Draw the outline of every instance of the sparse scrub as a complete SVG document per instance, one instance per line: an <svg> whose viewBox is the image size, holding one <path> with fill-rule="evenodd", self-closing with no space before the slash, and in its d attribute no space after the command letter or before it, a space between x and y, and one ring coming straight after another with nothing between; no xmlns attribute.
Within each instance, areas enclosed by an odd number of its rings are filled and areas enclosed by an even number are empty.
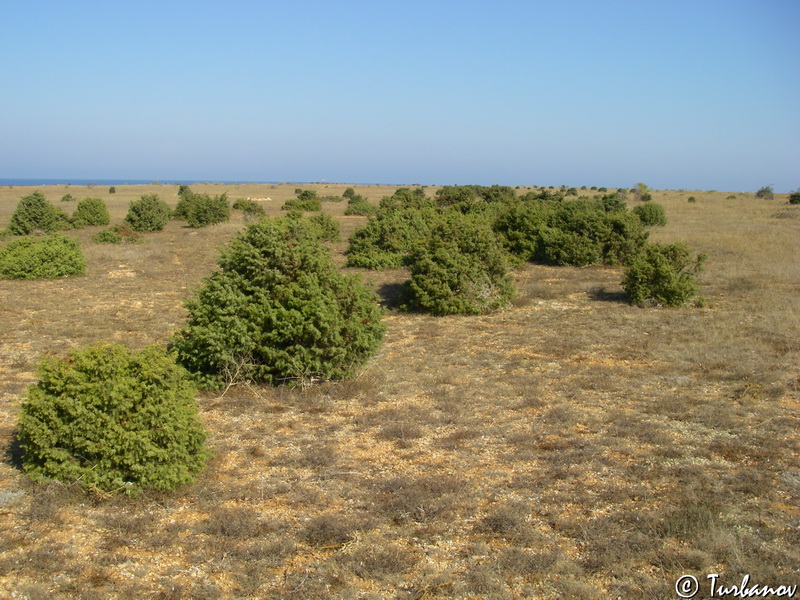
<svg viewBox="0 0 800 600"><path fill-rule="evenodd" d="M92 241L96 243L107 244L138 243L142 243L144 239L142 235L132 231L127 225L121 224L110 228L102 230L92 237Z"/></svg>
<svg viewBox="0 0 800 600"><path fill-rule="evenodd" d="M354 194L348 200L348 204L344 214L347 216L373 216L377 214L378 208L376 205L372 204L363 196Z"/></svg>
<svg viewBox="0 0 800 600"><path fill-rule="evenodd" d="M105 203L102 199L96 198L85 198L79 202L73 215L71 221L74 227L79 228L89 226L107 225L110 221L110 216Z"/></svg>
<svg viewBox="0 0 800 600"><path fill-rule="evenodd" d="M110 492L135 493L144 489L168 490L192 481L205 464L205 432L198 418L195 391L186 374L163 349L151 345L135 353L119 345L100 344L83 350L74 350L64 359L45 358L38 368L38 382L30 387L19 419L19 435L24 469L34 479L56 479L69 482L78 481L87 488Z"/></svg>
<svg viewBox="0 0 800 600"><path fill-rule="evenodd" d="M150 194L148 195L143 195L140 200L132 202L126 215L124 221L132 230L140 232L150 232L163 230L171 216L172 212L168 204L160 199L156 194Z"/></svg>
<svg viewBox="0 0 800 600"><path fill-rule="evenodd" d="M686 244L648 244L643 250L631 263L625 273L622 283L631 304L642 306L649 304L674 307L682 306L698 293L698 289L693 276L701 270L705 258L704 254L694 255Z"/></svg>
<svg viewBox="0 0 800 600"><path fill-rule="evenodd" d="M174 337L173 345L181 361L205 386L216 387L227 381L250 380L271 383L291 382L304 383L317 379L340 379L351 375L380 345L384 331L376 296L355 277L341 275L332 263L328 249L319 244L318 231L308 220L284 218L260 221L248 227L221 256L219 270L206 280L205 285L186 304L190 317L187 326Z"/></svg>
<svg viewBox="0 0 800 600"><path fill-rule="evenodd" d="M262 206L257 202L250 199L246 199L242 198L237 200L233 203L232 208L236 210L241 210L244 216L247 221L257 220L266 216L266 212Z"/></svg>
<svg viewBox="0 0 800 600"><path fill-rule="evenodd" d="M79 275L85 273L86 263L79 243L76 239L60 234L54 234L44 237L22 237L12 241L0 249L0 278L13 279L28 279L51 278Z"/></svg>
<svg viewBox="0 0 800 600"><path fill-rule="evenodd" d="M774 193L772 184L761 188L755 194L757 198L770 200L774 198Z"/></svg>
<svg viewBox="0 0 800 600"><path fill-rule="evenodd" d="M61 229L69 229L69 220L67 215L49 202L41 192L36 191L20 200L12 216L8 228L13 235L28 235L34 233L53 233Z"/></svg>

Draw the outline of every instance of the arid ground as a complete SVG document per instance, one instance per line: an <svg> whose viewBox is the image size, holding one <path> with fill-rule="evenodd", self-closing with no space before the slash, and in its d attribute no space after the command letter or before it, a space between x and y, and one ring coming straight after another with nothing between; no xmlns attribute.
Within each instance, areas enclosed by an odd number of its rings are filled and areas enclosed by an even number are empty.
<svg viewBox="0 0 800 600"><path fill-rule="evenodd" d="M193 231L177 220L139 245L100 245L90 241L98 226L66 233L80 238L89 265L85 277L0 283L0 597L33 599L408 598L673 599L678 577L693 574L708 596L708 574L718 573L723 584L793 585L800 584L800 209L787 203L786 194L765 201L748 192L653 191L653 200L663 205L670 223L651 232L652 241L683 241L709 257L698 281L708 306L671 309L628 306L620 286L621 268L558 268L531 264L514 272L519 293L512 308L484 317L436 317L398 312L391 303L407 271L362 272L387 303L385 344L356 379L301 389L240 386L198 396L213 458L196 483L173 493L130 498L88 496L71 484L32 484L19 467L13 438L20 408L40 357L101 341L118 341L133 347L165 343L187 318L182 303L215 267L219 248L245 225L240 211L227 223ZM18 200L37 188L62 209L74 211L75 202L60 202L64 194L105 199L115 224L121 222L130 201L151 192L175 206L177 185L101 187L0 188L0 227L6 226ZM194 191L258 198L272 216L298 187L340 197L347 185L197 185ZM345 238L367 219L342 216L347 202L324 202L323 211L339 219ZM395 187L355 186L356 191L376 203ZM346 241L332 245L336 259L343 264Z"/></svg>

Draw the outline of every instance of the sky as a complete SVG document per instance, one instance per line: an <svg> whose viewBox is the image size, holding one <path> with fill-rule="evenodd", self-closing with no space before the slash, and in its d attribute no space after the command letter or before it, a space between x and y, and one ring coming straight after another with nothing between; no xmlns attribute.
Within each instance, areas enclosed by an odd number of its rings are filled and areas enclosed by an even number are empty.
<svg viewBox="0 0 800 600"><path fill-rule="evenodd" d="M126 1L0 0L4 24L0 43L0 178L56 178L412 184L547 185L631 187L641 182L655 189L754 191L769 184L779 193L800 188L800 4L797 0L460 0Z"/></svg>

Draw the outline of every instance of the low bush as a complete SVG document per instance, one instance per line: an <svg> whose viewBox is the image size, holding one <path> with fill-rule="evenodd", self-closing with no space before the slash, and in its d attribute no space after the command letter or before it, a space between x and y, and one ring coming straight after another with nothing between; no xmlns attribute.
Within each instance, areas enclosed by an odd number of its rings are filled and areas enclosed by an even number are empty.
<svg viewBox="0 0 800 600"><path fill-rule="evenodd" d="M694 255L687 245L679 243L671 244L659 244L655 243L646 245L643 249L631 262L625 272L622 284L631 304L642 306L653 305L677 307L685 304L699 292L694 275L700 271L706 258L705 254Z"/></svg>
<svg viewBox="0 0 800 600"><path fill-rule="evenodd" d="M17 279L55 278L65 276L81 275L85 272L86 262L80 246L76 239L60 234L53 234L46 237L23 237L13 240L0 249L0 278Z"/></svg>
<svg viewBox="0 0 800 600"><path fill-rule="evenodd" d="M125 225L115 225L117 226L102 230L92 237L92 241L96 243L114 244L131 243L141 243L145 240L142 235L133 231Z"/></svg>
<svg viewBox="0 0 800 600"><path fill-rule="evenodd" d="M261 204L250 199L242 199L244 198L236 200L231 207L236 210L241 210L244 216L246 221L257 220L266 216L266 212Z"/></svg>
<svg viewBox="0 0 800 600"><path fill-rule="evenodd" d="M225 383L242 380L269 383L305 383L310 381L347 378L378 349L385 331L376 294L355 277L342 275L333 263L329 250L320 244L316 227L307 218L265 219L251 225L235 239L219 260L220 270L214 273L186 304L189 314L188 324L173 339L172 345L180 361L206 387L219 387Z"/></svg>
<svg viewBox="0 0 800 600"><path fill-rule="evenodd" d="M154 194L143 195L140 200L134 201L130 204L128 212L124 220L127 225L134 231L145 232L159 231L163 230L171 217L172 211L167 203L159 199L158 195Z"/></svg>
<svg viewBox="0 0 800 600"><path fill-rule="evenodd" d="M439 315L456 314L485 314L507 305L515 293L509 273L505 250L486 222L457 213L452 213L434 227L425 243L412 253L408 261L411 268L411 278L406 287L407 307Z"/></svg>
<svg viewBox="0 0 800 600"><path fill-rule="evenodd" d="M53 233L61 229L66 229L70 228L68 215L49 202L41 192L36 191L20 200L12 215L8 228L13 235L28 235L34 233Z"/></svg>
<svg viewBox="0 0 800 600"><path fill-rule="evenodd" d="M136 493L144 489L168 490L192 481L204 466L206 433L199 419L194 388L187 374L166 351L153 345L135 353L117 344L100 344L83 350L74 350L64 359L44 358L38 369L38 382L30 387L21 409L18 437L22 451L22 466L33 479L56 479L67 482L79 481L86 488L109 492Z"/></svg>
<svg viewBox="0 0 800 600"><path fill-rule="evenodd" d="M635 206L632 212L638 216L644 226L665 226L667 223L667 218L663 206L654 202L647 202L647 203Z"/></svg>
<svg viewBox="0 0 800 600"><path fill-rule="evenodd" d="M376 205L369 203L367 199L360 195L354 195L348 199L348 205L345 210L344 214L347 216L375 216L378 212L378 208Z"/></svg>
<svg viewBox="0 0 800 600"><path fill-rule="evenodd" d="M226 193L213 197L207 194L197 195L195 200L190 206L188 215L186 220L188 225L193 228L200 228L228 221L230 218L230 206Z"/></svg>
<svg viewBox="0 0 800 600"><path fill-rule="evenodd" d="M230 204L225 193L215 196L193 192L187 186L182 186L179 192L179 201L171 215L173 219L185 220L191 228L201 228L230 220Z"/></svg>
<svg viewBox="0 0 800 600"><path fill-rule="evenodd" d="M68 202L73 201L76 199L70 194L68 193L61 197L61 202Z"/></svg>
<svg viewBox="0 0 800 600"><path fill-rule="evenodd" d="M765 186L759 189L756 193L756 198L767 199L773 199L774 195L773 186L769 185L770 186Z"/></svg>
<svg viewBox="0 0 800 600"><path fill-rule="evenodd" d="M800 189L798 189L790 194L788 200L790 204L800 204Z"/></svg>
<svg viewBox="0 0 800 600"><path fill-rule="evenodd" d="M320 211L322 207L321 201L316 192L312 190L296 190L297 198L286 201L282 207L282 210Z"/></svg>
<svg viewBox="0 0 800 600"><path fill-rule="evenodd" d="M88 226L107 225L110 221L110 216L106 205L102 199L96 198L85 198L79 202L73 215L71 220L74 227L78 228Z"/></svg>

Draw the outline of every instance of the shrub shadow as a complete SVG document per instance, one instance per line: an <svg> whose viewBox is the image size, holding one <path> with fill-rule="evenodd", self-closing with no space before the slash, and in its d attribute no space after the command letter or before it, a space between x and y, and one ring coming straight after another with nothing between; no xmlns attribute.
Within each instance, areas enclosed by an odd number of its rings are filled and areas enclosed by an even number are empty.
<svg viewBox="0 0 800 600"><path fill-rule="evenodd" d="M404 283L389 282L391 283L385 283L379 286L376 291L381 300L380 302L381 306L390 309L399 309L404 300L405 287Z"/></svg>
<svg viewBox="0 0 800 600"><path fill-rule="evenodd" d="M588 294L591 299L596 301L620 303L624 304L628 304L628 295L623 291L610 291L604 286L594 286L588 290Z"/></svg>
<svg viewBox="0 0 800 600"><path fill-rule="evenodd" d="M18 434L16 431L12 435L11 440L5 450L5 462L9 464L17 470L22 471L23 469L23 453Z"/></svg>

